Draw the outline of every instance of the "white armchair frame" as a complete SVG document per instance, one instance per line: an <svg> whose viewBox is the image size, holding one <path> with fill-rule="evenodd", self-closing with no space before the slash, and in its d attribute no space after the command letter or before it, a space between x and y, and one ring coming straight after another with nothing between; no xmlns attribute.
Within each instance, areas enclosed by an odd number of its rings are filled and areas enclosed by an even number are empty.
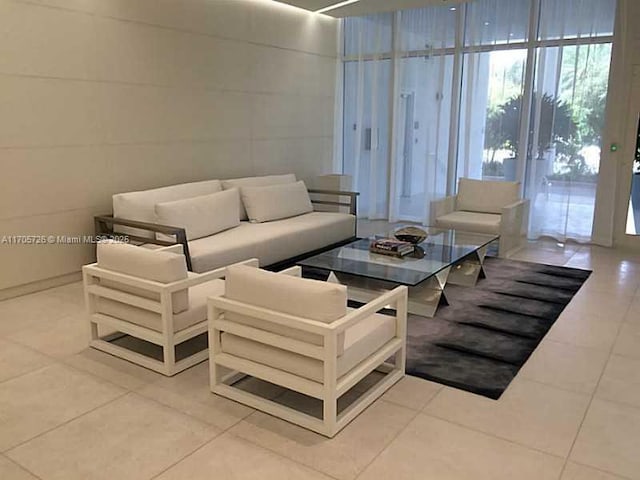
<svg viewBox="0 0 640 480"><path fill-rule="evenodd" d="M499 236L499 255L502 257L507 257L522 247L526 239L528 228L530 201L527 199L521 199L513 204L503 207L501 213L501 220ZM432 201L430 208L430 218L434 221L439 217L456 211L456 207L457 195L445 197L439 200Z"/></svg>
<svg viewBox="0 0 640 480"><path fill-rule="evenodd" d="M202 274L188 272L188 278L170 283L161 283L101 268L95 263L82 267L85 301L90 331L89 346L124 359L167 376L172 376L192 366L205 361L209 356L206 348L177 362L175 355L175 346L207 332L207 319L175 333L172 299L174 293L216 279L224 278L226 267ZM99 297L114 300L132 306L160 314L162 321L161 332L128 321L97 312L96 302ZM119 332L159 345L163 351L163 362L110 342L99 335L98 326ZM110 280L159 294L161 298L157 301L100 285L99 279ZM182 245L177 245L158 250L182 253ZM238 263L258 267L258 259L251 259Z"/></svg>
<svg viewBox="0 0 640 480"><path fill-rule="evenodd" d="M326 436L333 437L368 406L405 375L406 355L407 287L401 286L382 295L358 309L331 323L324 323L250 305L222 297L208 299L209 323L210 386L212 392L247 405ZM395 308L396 333L393 338L342 377L337 378L338 336L350 327L381 310L388 307ZM321 383L224 352L221 348L221 335L225 332L321 361L324 366L324 375ZM323 401L322 419L304 413L235 387L231 385L247 374ZM322 347L223 319L225 311L260 319L296 330L322 336L324 340ZM339 414L337 408L338 398L375 370L386 373L384 378ZM284 273L301 276L301 267L295 267ZM392 365L384 362L391 357L395 357Z"/></svg>

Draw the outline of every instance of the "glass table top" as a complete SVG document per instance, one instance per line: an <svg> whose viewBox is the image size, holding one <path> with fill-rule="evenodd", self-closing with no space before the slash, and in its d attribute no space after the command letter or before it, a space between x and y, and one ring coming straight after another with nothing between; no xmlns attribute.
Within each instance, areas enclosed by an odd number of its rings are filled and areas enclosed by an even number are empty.
<svg viewBox="0 0 640 480"><path fill-rule="evenodd" d="M442 270L452 265L496 240L500 236L489 234L481 234L428 227L418 227L428 232L428 238L418 245L414 253L401 258L386 255L371 253L368 248L373 240L381 238L393 238L393 232L403 227L398 225L394 230L359 240L298 262L300 266L317 268L338 273L351 274L411 286L417 285Z"/></svg>

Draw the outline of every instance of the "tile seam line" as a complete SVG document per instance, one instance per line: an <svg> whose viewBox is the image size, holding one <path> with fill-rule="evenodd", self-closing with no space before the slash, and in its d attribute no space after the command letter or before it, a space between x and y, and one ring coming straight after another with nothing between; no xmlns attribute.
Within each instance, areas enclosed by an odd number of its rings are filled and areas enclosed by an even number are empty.
<svg viewBox="0 0 640 480"><path fill-rule="evenodd" d="M262 90L236 89L223 87L192 84L166 83L151 83L135 81L93 78L69 77L54 75L0 71L0 76L5 77L13 77L33 79L85 83L154 88L160 90L172 90L185 89L191 91L202 91L224 93L245 94L259 96L275 96L296 98L330 99L334 99L333 95L314 93L304 93Z"/></svg>
<svg viewBox="0 0 640 480"><path fill-rule="evenodd" d="M58 210L50 212L32 214L14 217L8 217L4 218L0 217L0 222L8 222L26 219L33 219L39 217L46 217L64 214L82 212L90 210L92 211L97 209L101 207L100 205L90 205L84 208L72 209ZM0 231L0 236L19 236L21 235L5 234ZM42 233L40 234L36 234L33 236L43 235L46 233ZM17 245L8 245L9 247L12 246L19 246ZM27 243L22 245L28 245Z"/></svg>
<svg viewBox="0 0 640 480"><path fill-rule="evenodd" d="M84 148L111 148L124 147L147 146L182 145L220 143L233 143L259 141L261 142L268 141L274 142L283 141L317 139L332 139L332 135L320 135L316 136L304 135L306 136L284 137L264 137L260 136L256 137L235 137L204 139L173 140L163 141L149 141L127 142L113 142L77 144L65 144L35 145L31 146L25 145L10 145L0 146L0 151L5 150L36 150L59 149Z"/></svg>
<svg viewBox="0 0 640 480"><path fill-rule="evenodd" d="M468 430L517 446L547 456L552 457L556 459L565 460L565 456L555 453L551 453L513 440L480 430L480 429L463 424L440 416L433 413L427 413L423 411L418 414L452 424L464 429Z"/></svg>
<svg viewBox="0 0 640 480"><path fill-rule="evenodd" d="M208 446L215 441L220 440L222 436L227 435L232 437L237 440L245 443L266 453L272 454L282 460L291 462L306 470L312 471L335 480L343 480L325 473L286 457L278 453L236 435L229 431L231 428L244 419L241 419L240 421L220 432L220 434L210 440L160 472L149 479L150 480L155 480L170 470ZM245 417L246 418L256 412L255 411Z"/></svg>
<svg viewBox="0 0 640 480"><path fill-rule="evenodd" d="M25 471L31 475L36 479L40 480L44 480L41 476L37 475L26 467L21 464L17 462L13 459L7 456L0 452L0 456L6 459L6 460L20 468L20 469Z"/></svg>
<svg viewBox="0 0 640 480"><path fill-rule="evenodd" d="M354 480L358 480L362 478L362 477L375 461L389 449L392 445L408 428L415 420L419 416L421 412L420 410L413 410L403 407L404 408L413 412L414 414L404 427L398 431L382 450L372 459L367 464L356 476Z"/></svg>
<svg viewBox="0 0 640 480"><path fill-rule="evenodd" d="M190 413L185 412L179 409L161 402L140 392L146 387L151 386L172 393L171 391L157 384L157 381L153 381L130 391L143 398L151 401L165 408L168 408L175 411L180 414L191 418L199 422L207 425L220 432L216 436L211 439L208 443L223 434L249 416L255 412L253 411L247 415L237 420L231 425L225 428L221 428ZM199 404L203 402L195 402Z"/></svg>
<svg viewBox="0 0 640 480"><path fill-rule="evenodd" d="M197 36L201 36L233 42L299 53L328 59L337 60L339 55L333 55L326 53L313 52L274 44L264 43L253 40L243 40L235 37L213 34L195 30L187 30L176 27L138 20L123 18L112 15L106 15L95 12L85 11L61 6L44 4L27 0L9 0L13 3L48 9L75 13L81 15L144 26L150 28L154 28L182 33Z"/></svg>
<svg viewBox="0 0 640 480"><path fill-rule="evenodd" d="M388 444L383 447L366 466L351 479L348 480L357 480L360 476L368 467L371 463L377 459L380 454L385 451L390 444L400 435L417 416L421 412L380 399L376 400L393 406L411 412L413 415L404 427L390 440ZM294 461L294 462L328 477L337 480L346 480L345 477L341 477L333 475L292 459L284 456L277 451L253 441L251 438L246 438L231 431L230 434L243 440L251 444L267 450L274 453L279 456ZM257 414L261 414L270 417L272 416L264 412L257 410L241 421L245 422L247 418ZM360 415L361 415L375 404L371 403ZM290 423L276 417L273 417L282 422ZM304 428L294 424L295 427L300 428ZM286 392L284 392L278 396L286 394ZM325 436L321 438L328 440ZM341 433L339 432L336 437Z"/></svg>
<svg viewBox="0 0 640 480"><path fill-rule="evenodd" d="M131 392L121 387L117 387L124 391L112 399L93 408L79 415L34 436L18 444L0 452L9 458L13 459L10 455L11 452L25 445L30 442L50 433L66 425L91 413L118 400L131 393ZM22 466L22 464L16 461L16 463ZM100 378L99 381L103 381Z"/></svg>
<svg viewBox="0 0 640 480"><path fill-rule="evenodd" d="M552 388L563 392L581 396L585 398L589 398L593 395L595 391L595 386L593 392L588 392L573 390L567 387L561 386L554 384L548 383L525 376L521 376L519 380L540 385L544 386L548 388ZM569 344L560 344L563 346L574 346ZM608 362L608 357L605 365L605 367ZM601 354L605 350L600 350Z"/></svg>
<svg viewBox="0 0 640 480"><path fill-rule="evenodd" d="M567 455L559 477L557 478L561 479L573 454L574 449L592 405L594 401L601 382L607 368L611 360L615 346L620 336L623 322L619 322L616 338L609 350L609 356L600 374L595 388L592 394L586 409L585 410L580 423L576 434L571 444L571 446ZM625 319L631 309L632 304L630 303L626 310L623 318Z"/></svg>

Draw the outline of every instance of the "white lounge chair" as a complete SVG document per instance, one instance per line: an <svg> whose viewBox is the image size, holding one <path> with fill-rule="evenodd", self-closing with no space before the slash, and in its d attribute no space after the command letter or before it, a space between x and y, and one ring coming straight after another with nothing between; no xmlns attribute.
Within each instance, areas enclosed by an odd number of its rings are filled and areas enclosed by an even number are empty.
<svg viewBox="0 0 640 480"><path fill-rule="evenodd" d="M358 309L351 311L347 308L346 286L300 278L300 269L296 267L285 276L245 266L227 268L225 295L209 299L209 333L211 388L213 392L245 404L329 437L333 436L404 375L407 308L407 289L403 286L386 293ZM233 382L244 375L249 375L323 401L323 413L320 419L233 386ZM338 413L338 399L377 368L387 375L345 409ZM392 316L376 313L385 308L394 308L397 312ZM391 357L395 358L392 364L384 363Z"/></svg>
<svg viewBox="0 0 640 480"><path fill-rule="evenodd" d="M207 348L191 354L180 360L176 360L176 346L207 332L207 297L224 294L224 268L201 274L188 272L181 245L157 250L152 250L122 243L105 242L97 244L97 262L83 267L84 291L90 329L90 346L166 375L171 376L208 358ZM98 327L118 333L120 337L127 335L158 345L162 350L162 360L157 359L126 347L114 340L114 335L100 336ZM258 261L253 259L243 262L257 267Z"/></svg>

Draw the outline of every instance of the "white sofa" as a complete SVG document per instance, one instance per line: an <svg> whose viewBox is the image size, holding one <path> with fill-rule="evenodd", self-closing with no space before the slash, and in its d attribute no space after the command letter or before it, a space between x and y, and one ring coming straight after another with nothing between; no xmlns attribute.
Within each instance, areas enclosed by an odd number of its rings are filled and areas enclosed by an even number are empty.
<svg viewBox="0 0 640 480"><path fill-rule="evenodd" d="M113 196L113 216L96 216L96 235L126 234L135 242L165 246L182 243L189 270L200 273L209 271L250 258L258 258L261 265L272 266L356 239L356 207L357 193L305 189L293 174L222 180L214 180L176 185L150 190L117 194ZM337 205L344 211L338 212L321 211ZM234 208L232 191L236 191L238 205ZM336 195L347 200L335 201Z"/></svg>
<svg viewBox="0 0 640 480"><path fill-rule="evenodd" d="M435 227L458 230L470 232L499 235L499 255L505 257L521 247L526 238L529 212L529 200L521 199L519 194L520 184L515 182L484 181L465 178L460 178L457 195L444 198L431 203L431 218Z"/></svg>

